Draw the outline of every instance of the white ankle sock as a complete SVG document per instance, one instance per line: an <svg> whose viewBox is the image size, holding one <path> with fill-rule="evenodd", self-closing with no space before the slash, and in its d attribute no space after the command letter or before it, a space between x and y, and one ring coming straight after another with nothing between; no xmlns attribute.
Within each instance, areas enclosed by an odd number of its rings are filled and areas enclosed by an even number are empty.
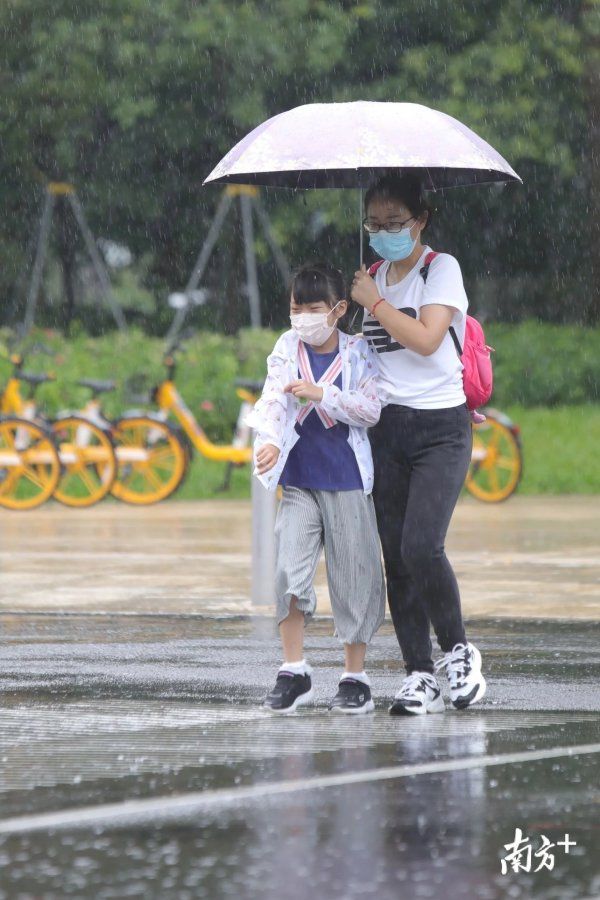
<svg viewBox="0 0 600 900"><path fill-rule="evenodd" d="M339 680L341 681L347 678L350 678L361 682L370 687L370 681L368 676L365 671L354 673L345 671Z"/></svg>
<svg viewBox="0 0 600 900"><path fill-rule="evenodd" d="M308 675L312 674L312 669L305 659L295 662L283 662L278 671L287 671L293 674Z"/></svg>

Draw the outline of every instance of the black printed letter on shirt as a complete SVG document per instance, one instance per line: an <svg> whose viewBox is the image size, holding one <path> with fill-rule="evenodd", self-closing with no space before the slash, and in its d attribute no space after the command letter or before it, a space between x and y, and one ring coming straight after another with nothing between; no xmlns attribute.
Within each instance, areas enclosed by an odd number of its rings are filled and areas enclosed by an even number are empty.
<svg viewBox="0 0 600 900"><path fill-rule="evenodd" d="M383 353L396 351L406 349L403 345L393 339L390 335L376 319L367 319L363 324L363 334L377 353ZM417 315L416 310L410 306L399 310L412 318L416 319Z"/></svg>

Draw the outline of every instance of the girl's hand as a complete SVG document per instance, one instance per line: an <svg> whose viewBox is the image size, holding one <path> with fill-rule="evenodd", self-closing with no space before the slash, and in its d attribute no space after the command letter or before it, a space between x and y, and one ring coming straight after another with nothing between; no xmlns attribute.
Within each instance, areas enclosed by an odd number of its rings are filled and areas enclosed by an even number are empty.
<svg viewBox="0 0 600 900"><path fill-rule="evenodd" d="M365 265L363 265L360 270L355 272L351 288L351 296L354 301L365 308L370 311L374 304L380 299L378 290L373 279L368 273Z"/></svg>
<svg viewBox="0 0 600 900"><path fill-rule="evenodd" d="M256 457L257 469L259 474L264 474L274 467L280 454L279 448L272 444L264 444L258 451Z"/></svg>
<svg viewBox="0 0 600 900"><path fill-rule="evenodd" d="M296 380L287 385L284 389L284 392L293 394L296 398L309 400L315 402L320 402L323 398L323 389L315 384L302 380Z"/></svg>

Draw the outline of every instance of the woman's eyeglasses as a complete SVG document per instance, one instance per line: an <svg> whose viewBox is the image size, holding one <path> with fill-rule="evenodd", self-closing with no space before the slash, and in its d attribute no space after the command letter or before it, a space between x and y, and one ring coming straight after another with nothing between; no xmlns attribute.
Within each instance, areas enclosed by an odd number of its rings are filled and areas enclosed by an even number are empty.
<svg viewBox="0 0 600 900"><path fill-rule="evenodd" d="M399 221L393 221L382 225L367 218L363 220L362 225L367 232L373 234L377 233L381 230L391 233L399 233L407 224L409 222L417 218L413 216L403 222Z"/></svg>

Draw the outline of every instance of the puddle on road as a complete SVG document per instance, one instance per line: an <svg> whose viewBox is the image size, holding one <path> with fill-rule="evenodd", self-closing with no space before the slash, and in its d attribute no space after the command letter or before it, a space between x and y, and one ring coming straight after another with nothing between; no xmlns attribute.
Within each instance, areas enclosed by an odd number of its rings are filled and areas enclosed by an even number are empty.
<svg viewBox="0 0 600 900"><path fill-rule="evenodd" d="M201 813L161 827L128 828L125 832L47 832L0 838L0 865L8 865L0 897L29 896L119 898L127 896L150 898L243 898L249 900L324 898L338 900L369 897L428 898L445 896L451 884L451 896L457 898L568 900L595 895L598 829L595 814L599 797L588 789L597 770L591 759L583 757L405 778L383 784L359 784L275 799L271 798L211 814ZM501 876L500 861L519 826L538 850L543 833L553 844L568 835L576 844L568 856L557 851L554 871ZM305 757L283 757L273 762L276 780L307 776ZM356 766L369 755L365 749L346 754L339 762Z"/></svg>
<svg viewBox="0 0 600 900"><path fill-rule="evenodd" d="M591 743L600 738L597 715L586 713L543 713L473 710L466 714L456 712L416 719L392 719L383 711L358 719L335 717L320 709L288 717L274 717L253 706L240 707L176 703L98 700L92 703L14 704L0 709L0 798L3 818L24 812L153 795L160 790L166 793L238 786L279 779L282 760L301 778L359 770L559 746Z"/></svg>

